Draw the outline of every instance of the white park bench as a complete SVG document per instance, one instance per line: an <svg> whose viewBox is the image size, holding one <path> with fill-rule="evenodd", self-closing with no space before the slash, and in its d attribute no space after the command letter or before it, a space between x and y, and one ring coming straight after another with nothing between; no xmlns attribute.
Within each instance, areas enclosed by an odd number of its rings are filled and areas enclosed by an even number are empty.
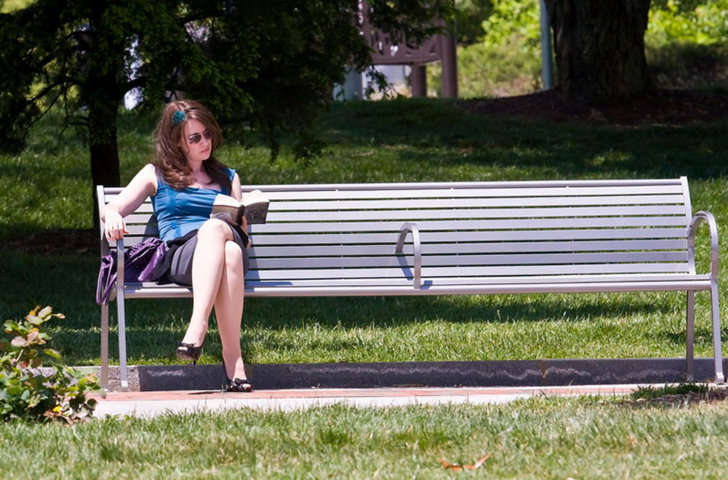
<svg viewBox="0 0 728 480"><path fill-rule="evenodd" d="M251 226L250 268L245 279L246 297L441 295L658 291L679 290L687 292L686 379L693 379L694 291L709 290L711 295L715 382L723 382L718 291L718 229L711 213L700 211L693 217L687 178L661 180L514 181L506 182L274 185L244 185L243 191L256 188L266 192L271 200L267 224ZM127 388L125 324L125 299L189 297L192 289L171 284L117 282L116 294L121 388ZM116 246L117 252L157 231L151 205L148 200L127 218L129 235ZM710 229L710 272L696 273L694 249L696 229L703 220ZM108 384L108 305L103 305L101 319L101 383ZM97 187L100 209L120 192L120 188ZM101 256L112 250L101 235Z"/></svg>

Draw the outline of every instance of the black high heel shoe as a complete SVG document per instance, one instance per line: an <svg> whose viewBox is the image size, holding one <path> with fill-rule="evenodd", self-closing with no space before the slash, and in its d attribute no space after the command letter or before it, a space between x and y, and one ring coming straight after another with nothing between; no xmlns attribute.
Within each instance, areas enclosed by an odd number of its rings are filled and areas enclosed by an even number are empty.
<svg viewBox="0 0 728 480"><path fill-rule="evenodd" d="M176 355L178 359L183 360L192 360L194 366L197 361L201 355L202 348L202 344L198 346L190 343L179 342L176 351Z"/></svg>
<svg viewBox="0 0 728 480"><path fill-rule="evenodd" d="M253 385L249 380L245 379L235 378L232 380L226 377L226 383L224 386L225 392L253 392Z"/></svg>
<svg viewBox="0 0 728 480"><path fill-rule="evenodd" d="M225 365L223 360L222 365L225 377L225 382L222 387L224 392L253 392L253 387L252 383L246 378L235 378L231 380L227 375Z"/></svg>

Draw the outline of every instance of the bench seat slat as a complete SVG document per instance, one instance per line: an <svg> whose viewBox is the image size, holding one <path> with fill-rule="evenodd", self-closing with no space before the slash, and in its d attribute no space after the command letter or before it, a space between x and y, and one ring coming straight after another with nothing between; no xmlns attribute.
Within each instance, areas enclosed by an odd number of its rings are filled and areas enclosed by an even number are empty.
<svg viewBox="0 0 728 480"><path fill-rule="evenodd" d="M488 285L538 283L543 283L614 282L642 281L646 282L679 281L685 282L698 280L707 281L707 276L697 276L681 274L657 274L625 275L613 274L611 275L555 275L544 277L510 277L506 276L490 277L422 277L423 285L436 285L440 286L453 285ZM387 286L392 285L413 287L411 279L393 278L374 278L362 279L356 278L354 279L302 279L290 280L279 284L280 288L342 286ZM252 281L246 281L246 289L252 289L264 287L274 287L276 282Z"/></svg>
<svg viewBox="0 0 728 480"><path fill-rule="evenodd" d="M688 265L684 263L647 263L643 264L609 264L539 265L529 266L526 270L523 266L431 267L422 267L422 277L429 277L456 276L461 277L472 276L477 277L531 275L587 274L604 273L660 273L677 272L688 273ZM337 269L312 269L302 270L298 269L278 270L250 270L245 279L266 281L283 279L352 278L403 277L409 279L413 277L412 269L408 267L400 268L359 268Z"/></svg>
<svg viewBox="0 0 728 480"><path fill-rule="evenodd" d="M695 291L709 289L709 281L700 281L693 279L685 281L661 282L644 282L640 281L626 282L601 282L591 283L587 282L565 283L501 284L488 286L478 285L461 285L427 286L420 289L396 286L352 288L348 286L306 287L284 289L261 287L249 292L250 297L308 297L317 296L321 297L382 296L460 295L533 293L538 294L550 293L623 292L646 291L683 291L688 290ZM722 372L720 377L722 382Z"/></svg>
<svg viewBox="0 0 728 480"><path fill-rule="evenodd" d="M674 282L709 281L709 275L660 274L626 275L613 274L609 275L556 275L544 277L509 277L505 276L495 277L429 277L423 278L423 285L428 286L472 285L529 284L548 283L589 283L608 282L612 283L625 282ZM247 293L260 288L278 288L284 296L287 289L306 287L348 287L396 286L412 288L412 280L403 278L354 278L352 279L295 279L284 281L266 281L246 280L246 289ZM191 288L170 284L161 284L150 282L142 283L127 283L127 289L132 292L140 289L149 290L177 290L181 293L187 292L191 296Z"/></svg>

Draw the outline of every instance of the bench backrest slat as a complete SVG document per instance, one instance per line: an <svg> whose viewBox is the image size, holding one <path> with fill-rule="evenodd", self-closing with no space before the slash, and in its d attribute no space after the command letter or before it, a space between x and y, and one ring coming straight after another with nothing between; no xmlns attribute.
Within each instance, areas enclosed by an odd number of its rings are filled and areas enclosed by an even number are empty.
<svg viewBox="0 0 728 480"><path fill-rule="evenodd" d="M543 252L617 251L644 250L680 250L684 253L687 247L687 240L644 240L598 241L547 242L492 242L487 244L479 243L427 243L421 246L423 255L448 254L474 254L486 251L493 254L513 252L518 253ZM348 245L321 245L309 246L303 245L287 246L283 245L271 246L252 246L249 252L253 257L290 257L340 256L373 255L391 255L393 251L392 242L379 244ZM404 254L410 255L414 252L411 244L406 244L403 249Z"/></svg>
<svg viewBox="0 0 728 480"><path fill-rule="evenodd" d="M568 242L579 240L613 239L619 241L626 239L682 239L686 241L687 236L686 227L669 228L621 229L616 228L606 229L585 229L533 230L529 231L515 230L476 231L428 232L426 242L455 242L459 243L480 242L534 241L557 240ZM344 233L329 233L325 234L313 233L301 234L255 235L255 245L330 245L382 243L392 245L396 243L398 236L396 232L387 233L359 233L355 235ZM144 229L139 227L140 232Z"/></svg>
<svg viewBox="0 0 728 480"><path fill-rule="evenodd" d="M676 216L624 216L622 217L566 217L553 219L547 218L540 218L485 220L417 220L416 223L421 231L429 231L433 230L446 231L503 230L520 229L524 230L553 228L628 227L642 228L686 225L684 219ZM372 221L332 222L315 222L309 221L299 222L271 223L251 226L250 231L254 234L260 235L277 233L330 232L360 232L385 231L398 232L405 219L391 221L387 220ZM526 231L523 238L529 238Z"/></svg>
<svg viewBox="0 0 728 480"><path fill-rule="evenodd" d="M542 187L527 187L489 188L482 183L483 188L473 187L468 188L453 184L452 188L434 189L428 189L416 184L402 184L401 189L391 190L374 190L359 188L355 185L341 184L338 189L326 190L313 189L303 190L274 188L266 191L272 200L300 200L304 193L307 200L317 199L324 200L378 199L429 198L448 198L531 197L579 197L593 195L617 195L678 194L682 193L681 185L677 182L667 185L633 186L626 183L622 186L590 186L586 184L580 184L576 182L564 182L564 186ZM257 187L251 186L244 189Z"/></svg>
<svg viewBox="0 0 728 480"><path fill-rule="evenodd" d="M338 200L335 204L329 201L276 201L271 207L271 211L283 211L330 210L334 209L338 211L351 210L409 209L416 208L456 208L501 207L555 206L622 205L682 204L683 200L682 195L678 194L671 195L639 195L568 197L516 197L494 198L463 198L443 199L435 198L400 200L395 199L375 200Z"/></svg>
<svg viewBox="0 0 728 480"><path fill-rule="evenodd" d="M654 205L620 206L609 205L597 207L580 207L518 208L489 208L431 209L427 210L421 209L335 211L328 210L316 211L303 211L269 212L269 222L303 221L337 221L378 220L383 218L409 221L434 218L443 219L455 219L462 218L469 219L522 218L589 217L635 215L682 215L685 208L681 205Z"/></svg>
<svg viewBox="0 0 728 480"><path fill-rule="evenodd" d="M538 265L561 264L612 263L675 262L686 262L688 253L681 251L639 252L564 253L516 254L461 255L456 259L451 255L428 255L427 260L427 266L451 265L456 264L461 266L472 265ZM254 257L251 261L251 267L256 268L263 266L267 268L287 269L367 267L413 265L411 257L403 261L399 256L392 255L391 251L380 258L374 255L362 256L350 256L274 257L270 258Z"/></svg>

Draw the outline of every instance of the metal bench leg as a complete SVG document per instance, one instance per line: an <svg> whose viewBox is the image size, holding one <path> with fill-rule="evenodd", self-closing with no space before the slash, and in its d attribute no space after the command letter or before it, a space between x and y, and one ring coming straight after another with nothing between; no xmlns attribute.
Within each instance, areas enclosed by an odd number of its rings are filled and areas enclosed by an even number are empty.
<svg viewBox="0 0 728 480"><path fill-rule="evenodd" d="M718 288L717 280L713 280L711 283L711 305L713 332L713 337L715 372L715 383L725 383L725 379L723 371L722 357L721 333Z"/></svg>
<svg viewBox="0 0 728 480"><path fill-rule="evenodd" d="M687 293L686 324L686 381L694 381L694 303L694 291L688 289Z"/></svg>
<svg viewBox="0 0 728 480"><path fill-rule="evenodd" d="M117 308L118 330L119 353L120 369L120 387L122 391L128 391L128 383L127 360L126 349L125 326L125 310L123 290L121 290L117 295Z"/></svg>
<svg viewBox="0 0 728 480"><path fill-rule="evenodd" d="M100 336L101 344L100 348L101 356L101 361L100 382L101 386L104 390L108 390L108 341L109 319L109 304L101 304L101 329Z"/></svg>

